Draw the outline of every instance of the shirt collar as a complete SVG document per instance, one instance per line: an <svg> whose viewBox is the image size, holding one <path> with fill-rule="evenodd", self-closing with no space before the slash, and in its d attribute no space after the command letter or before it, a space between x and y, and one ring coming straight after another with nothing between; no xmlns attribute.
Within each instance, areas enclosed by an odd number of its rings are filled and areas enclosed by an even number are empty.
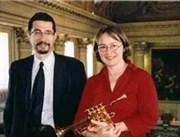
<svg viewBox="0 0 180 137"><path fill-rule="evenodd" d="M129 61L127 63L128 65L125 71L128 71L130 74L130 72L134 73L136 71L137 67ZM104 66L101 71L101 73L107 75L108 74L108 70L106 66Z"/></svg>
<svg viewBox="0 0 180 137"><path fill-rule="evenodd" d="M43 61L44 65L44 67L43 65L44 69L49 70L53 67L51 66L54 66L55 58L54 54L52 51L49 56ZM38 69L39 67L39 63L42 61L40 60L35 56L34 57L34 63L35 69Z"/></svg>

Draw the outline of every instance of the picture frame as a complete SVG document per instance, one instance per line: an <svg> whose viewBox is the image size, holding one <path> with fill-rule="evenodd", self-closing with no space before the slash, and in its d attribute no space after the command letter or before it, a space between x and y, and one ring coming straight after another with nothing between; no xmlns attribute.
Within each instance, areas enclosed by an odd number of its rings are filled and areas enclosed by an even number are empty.
<svg viewBox="0 0 180 137"><path fill-rule="evenodd" d="M159 100L178 101L180 101L180 49L152 49L151 54L152 58L152 68L151 70L152 76L156 86L158 98Z"/></svg>

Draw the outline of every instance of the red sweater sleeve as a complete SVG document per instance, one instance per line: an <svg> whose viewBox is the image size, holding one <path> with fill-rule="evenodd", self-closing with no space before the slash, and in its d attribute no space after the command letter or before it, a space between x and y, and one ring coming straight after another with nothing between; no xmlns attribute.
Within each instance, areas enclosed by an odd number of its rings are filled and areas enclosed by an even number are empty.
<svg viewBox="0 0 180 137"><path fill-rule="evenodd" d="M130 117L129 117L126 119L124 121L127 126L133 137L138 137L142 135L153 128L157 123L158 115L158 104L157 93L155 88L154 83L150 75L146 73L142 73L142 76L138 77L141 79L137 80L138 81L140 82L138 88L137 101L138 99L138 109L136 113Z"/></svg>

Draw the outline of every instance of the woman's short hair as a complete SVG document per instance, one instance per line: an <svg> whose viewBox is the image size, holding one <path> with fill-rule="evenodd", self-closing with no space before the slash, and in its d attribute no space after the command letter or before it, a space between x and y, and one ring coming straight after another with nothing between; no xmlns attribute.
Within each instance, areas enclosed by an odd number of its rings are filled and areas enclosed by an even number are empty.
<svg viewBox="0 0 180 137"><path fill-rule="evenodd" d="M103 63L103 62L100 57L98 49L98 41L102 34L107 33L113 38L119 41L120 40L121 40L123 47L124 51L123 54L123 58L125 62L128 62L128 56L132 55L131 54L130 49L130 45L127 37L124 32L120 29L112 26L106 25L105 25L101 27L98 31L95 37L94 48L95 55L97 60L98 61L102 63ZM117 38L118 36L118 40Z"/></svg>

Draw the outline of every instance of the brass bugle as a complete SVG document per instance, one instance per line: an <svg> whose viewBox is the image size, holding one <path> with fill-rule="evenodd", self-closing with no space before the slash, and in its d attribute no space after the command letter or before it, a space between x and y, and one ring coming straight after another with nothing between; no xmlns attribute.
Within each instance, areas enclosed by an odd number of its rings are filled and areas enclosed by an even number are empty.
<svg viewBox="0 0 180 137"><path fill-rule="evenodd" d="M90 118L86 117L85 118L78 122L63 128L57 127L55 128L56 136L59 137L64 137L65 134L71 130L74 129L79 126L83 126L84 124L84 126L90 123Z"/></svg>
<svg viewBox="0 0 180 137"><path fill-rule="evenodd" d="M112 106L115 103L123 99L127 98L127 97L124 93L123 95L116 99L105 105L102 105L102 103L99 104L90 108L86 109L85 112L87 115L86 117L80 120L80 121L66 127L62 128L56 127L55 130L57 137L64 137L65 134L69 131L73 129L75 129L75 131L78 135L82 135L81 133L86 130L89 125L91 125L91 119L102 122L111 123L113 123L111 119L111 118L115 116L115 113L114 112L108 113L106 109L106 107Z"/></svg>

